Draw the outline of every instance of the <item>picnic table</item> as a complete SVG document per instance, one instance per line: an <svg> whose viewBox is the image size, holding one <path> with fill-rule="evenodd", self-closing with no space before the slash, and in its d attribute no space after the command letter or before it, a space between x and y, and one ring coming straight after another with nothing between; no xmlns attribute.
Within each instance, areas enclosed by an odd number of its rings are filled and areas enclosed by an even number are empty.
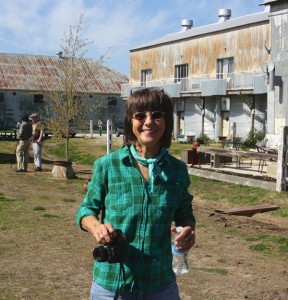
<svg viewBox="0 0 288 300"><path fill-rule="evenodd" d="M256 152L239 150L235 149L219 149L213 148L199 147L198 150L201 153L210 154L211 156L211 167L218 168L219 168L221 164L220 162L220 158L224 156L225 157L236 157L237 161L236 162L236 167L240 167L241 161L241 159L245 158L257 160L262 162L269 161L277 161L278 157L278 154L274 153Z"/></svg>

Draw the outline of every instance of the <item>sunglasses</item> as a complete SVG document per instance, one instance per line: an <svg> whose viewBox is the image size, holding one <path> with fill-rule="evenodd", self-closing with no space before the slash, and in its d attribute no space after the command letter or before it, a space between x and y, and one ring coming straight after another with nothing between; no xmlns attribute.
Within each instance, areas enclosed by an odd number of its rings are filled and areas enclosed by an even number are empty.
<svg viewBox="0 0 288 300"><path fill-rule="evenodd" d="M147 112L137 112L135 113L134 113L132 117L137 120L140 121L142 121L146 119L147 117ZM159 120L163 118L165 114L164 112L158 111L154 111L152 112L151 113L151 118L154 120Z"/></svg>

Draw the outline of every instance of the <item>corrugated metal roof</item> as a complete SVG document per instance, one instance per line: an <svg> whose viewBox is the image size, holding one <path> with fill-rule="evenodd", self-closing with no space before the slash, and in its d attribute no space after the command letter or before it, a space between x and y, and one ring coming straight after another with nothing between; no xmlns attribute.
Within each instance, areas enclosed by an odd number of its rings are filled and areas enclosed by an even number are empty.
<svg viewBox="0 0 288 300"><path fill-rule="evenodd" d="M60 65L64 61L58 57L35 55L10 54L0 53L0 89L4 90L49 91L59 89L59 85L61 73ZM77 91L81 93L88 93L105 94L109 93L114 94L121 94L121 84L128 83L128 78L124 75L96 62L98 61L84 59L80 61L80 73L77 82Z"/></svg>
<svg viewBox="0 0 288 300"><path fill-rule="evenodd" d="M207 34L219 31L227 30L228 29L247 25L255 23L265 22L265 21L269 22L269 12L261 12L241 17L228 20L224 22L215 23L195 28L185 31L180 31L176 33L170 34L155 40L131 49L129 50L132 52L140 49L147 48L158 45L187 39L201 35Z"/></svg>

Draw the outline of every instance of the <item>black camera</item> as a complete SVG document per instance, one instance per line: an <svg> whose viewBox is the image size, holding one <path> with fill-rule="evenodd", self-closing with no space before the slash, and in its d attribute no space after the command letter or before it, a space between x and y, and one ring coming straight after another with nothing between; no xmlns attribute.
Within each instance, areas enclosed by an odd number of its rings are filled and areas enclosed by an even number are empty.
<svg viewBox="0 0 288 300"><path fill-rule="evenodd" d="M104 245L97 247L93 250L93 258L98 262L102 262L115 263L122 262L126 254L127 250L127 246L128 246L124 235L123 234L121 230L117 229L116 228L117 235L114 237L112 237L112 243L110 244Z"/></svg>

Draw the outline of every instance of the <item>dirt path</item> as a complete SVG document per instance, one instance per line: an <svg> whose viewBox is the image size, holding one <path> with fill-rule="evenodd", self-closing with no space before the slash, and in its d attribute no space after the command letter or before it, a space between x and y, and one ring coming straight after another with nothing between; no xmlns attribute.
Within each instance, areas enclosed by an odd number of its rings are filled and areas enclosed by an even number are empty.
<svg viewBox="0 0 288 300"><path fill-rule="evenodd" d="M14 173L7 164L0 164L0 183L3 200L0 225L1 244L0 249L0 299L41 299L65 299L70 300L89 299L89 291L91 279L92 251L95 245L90 236L78 230L75 224L75 211L84 195L83 188L84 179L90 176L91 168L80 166L74 166L80 180L72 182L53 180L48 177L52 168L48 161L44 165L44 171L39 174L32 171L25 174ZM178 279L182 300L239 300L243 299L260 300L288 300L287 249L280 258L273 254L277 244L271 242L272 238L288 238L288 220L273 217L267 213L254 215L252 218L226 215L215 213L217 204L200 199L200 195L195 195L194 206L198 222L197 231L197 243L189 253L190 272ZM262 251L252 251L251 246L259 244L255 238L260 236L267 240L269 256Z"/></svg>

